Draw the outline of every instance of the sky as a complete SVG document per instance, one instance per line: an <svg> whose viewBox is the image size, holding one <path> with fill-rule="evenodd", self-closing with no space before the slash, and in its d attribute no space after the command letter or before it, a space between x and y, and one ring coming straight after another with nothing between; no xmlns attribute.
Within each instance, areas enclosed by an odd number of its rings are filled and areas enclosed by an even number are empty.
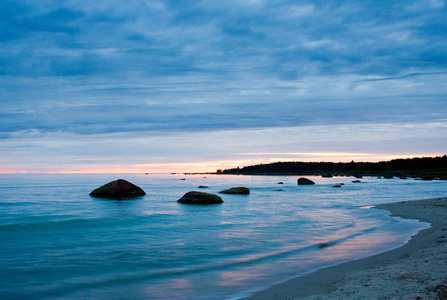
<svg viewBox="0 0 447 300"><path fill-rule="evenodd" d="M0 173L29 172L89 172L106 173L199 172L280 161L379 161L402 157L445 155L447 151L447 5L445 0L347 1L230 0L226 1L46 0L33 1L1 0L0 5Z"/></svg>

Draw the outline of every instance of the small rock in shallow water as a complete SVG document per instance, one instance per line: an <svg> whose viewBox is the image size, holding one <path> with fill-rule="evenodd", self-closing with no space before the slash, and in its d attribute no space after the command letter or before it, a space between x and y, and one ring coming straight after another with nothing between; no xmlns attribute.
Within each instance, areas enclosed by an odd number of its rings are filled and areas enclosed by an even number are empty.
<svg viewBox="0 0 447 300"><path fill-rule="evenodd" d="M229 189L218 192L220 193L227 194L231 194L246 195L250 194L250 190L246 187L234 187Z"/></svg>
<svg viewBox="0 0 447 300"><path fill-rule="evenodd" d="M221 197L217 195L201 192L191 191L189 192L188 192L183 196L177 202L185 204L216 204L223 203L223 201Z"/></svg>
<svg viewBox="0 0 447 300"><path fill-rule="evenodd" d="M300 185L312 185L316 183L311 180L303 177L301 179L300 177L297 181L297 184Z"/></svg>

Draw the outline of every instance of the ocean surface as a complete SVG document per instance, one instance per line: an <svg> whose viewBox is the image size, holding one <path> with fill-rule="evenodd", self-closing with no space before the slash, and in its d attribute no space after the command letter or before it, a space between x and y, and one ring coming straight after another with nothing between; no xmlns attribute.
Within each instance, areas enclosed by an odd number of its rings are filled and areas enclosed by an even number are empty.
<svg viewBox="0 0 447 300"><path fill-rule="evenodd" d="M420 230L428 227L427 223L390 217L388 211L372 208L376 204L446 196L447 182L392 179L362 178L360 183L352 183L353 177L336 177L332 178L308 177L317 183L313 186L297 186L297 176L276 176L101 174L0 174L0 299L237 299L284 280L303 275L323 267L375 254L400 246ZM118 178L123 178L143 188L148 195L135 199L122 201L93 198L88 195L93 189ZM184 193L197 189L200 184L210 188L199 190L214 193L234 186L247 186L252 191L250 195L221 195L225 203L214 205L187 205L176 202ZM341 188L333 188L334 183L345 183Z"/></svg>

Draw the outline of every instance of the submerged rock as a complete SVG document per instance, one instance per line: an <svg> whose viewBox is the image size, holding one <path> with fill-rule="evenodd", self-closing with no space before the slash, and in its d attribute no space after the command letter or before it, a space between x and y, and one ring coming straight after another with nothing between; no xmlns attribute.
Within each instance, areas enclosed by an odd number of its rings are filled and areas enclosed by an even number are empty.
<svg viewBox="0 0 447 300"><path fill-rule="evenodd" d="M231 194L246 195L250 194L250 190L246 187L234 187L229 189L218 192L220 193L227 194Z"/></svg>
<svg viewBox="0 0 447 300"><path fill-rule="evenodd" d="M118 179L118 180L110 182L94 190L90 194L90 196L104 198L116 199L137 197L146 195L146 193L139 187L123 179Z"/></svg>
<svg viewBox="0 0 447 300"><path fill-rule="evenodd" d="M354 181L351 182L353 183L360 183L362 181L358 180L354 180Z"/></svg>
<svg viewBox="0 0 447 300"><path fill-rule="evenodd" d="M199 188L203 188L201 189L205 188L208 188L208 186L205 186L201 185L199 186L197 187Z"/></svg>
<svg viewBox="0 0 447 300"><path fill-rule="evenodd" d="M297 184L300 185L312 185L316 183L311 180L303 177L301 179L300 177L297 181Z"/></svg>
<svg viewBox="0 0 447 300"><path fill-rule="evenodd" d="M337 185L339 184L332 186L335 188L341 188L341 185Z"/></svg>
<svg viewBox="0 0 447 300"><path fill-rule="evenodd" d="M203 192L191 191L183 195L177 202L185 204L216 204L223 203L223 201L221 197L217 195Z"/></svg>
<svg viewBox="0 0 447 300"><path fill-rule="evenodd" d="M330 247L331 245L331 243L325 242L317 244L318 247L322 249L325 248Z"/></svg>

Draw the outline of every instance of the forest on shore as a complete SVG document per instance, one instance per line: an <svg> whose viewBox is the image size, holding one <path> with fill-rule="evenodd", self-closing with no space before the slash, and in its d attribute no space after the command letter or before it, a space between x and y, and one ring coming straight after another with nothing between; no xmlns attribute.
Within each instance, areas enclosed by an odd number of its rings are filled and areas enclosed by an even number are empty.
<svg viewBox="0 0 447 300"><path fill-rule="evenodd" d="M259 175L323 175L327 174L332 175L351 175L392 176L405 177L403 176L416 177L424 176L443 177L447 175L447 155L434 157L417 157L405 159L394 159L389 161L373 162L356 162L352 161L348 163L338 162L339 163L329 162L278 162L266 164L261 164L222 170L216 170L217 174Z"/></svg>

